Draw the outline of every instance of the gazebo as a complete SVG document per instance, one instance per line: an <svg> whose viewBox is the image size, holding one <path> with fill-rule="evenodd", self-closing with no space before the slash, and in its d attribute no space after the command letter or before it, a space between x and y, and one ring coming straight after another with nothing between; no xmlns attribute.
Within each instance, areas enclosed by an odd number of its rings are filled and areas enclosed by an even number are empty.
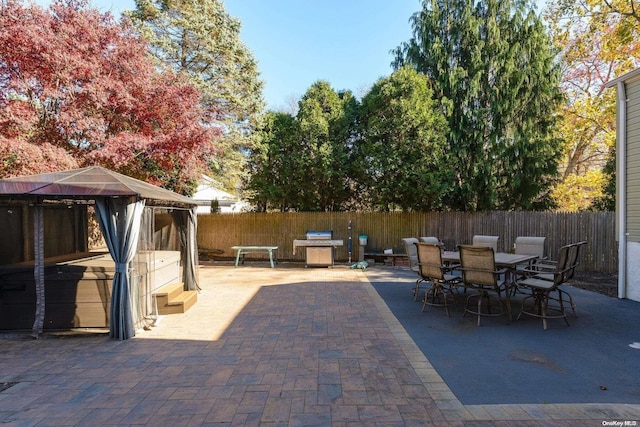
<svg viewBox="0 0 640 427"><path fill-rule="evenodd" d="M130 177L96 166L79 169L0 180L0 206L4 206L7 210L22 206L33 213L33 265L36 290L35 318L31 334L36 338L42 333L45 314L44 243L44 214L46 206L63 205L70 207L94 205L95 213L108 250L115 263L115 272L113 276L109 317L109 334L111 338L122 340L134 337L135 330L131 304L130 285L131 262L136 252L143 211L148 206L170 208L172 217L177 225L179 238L182 246L183 282L186 290L198 290L196 269L197 263L196 231L197 227L196 202L189 198Z"/></svg>

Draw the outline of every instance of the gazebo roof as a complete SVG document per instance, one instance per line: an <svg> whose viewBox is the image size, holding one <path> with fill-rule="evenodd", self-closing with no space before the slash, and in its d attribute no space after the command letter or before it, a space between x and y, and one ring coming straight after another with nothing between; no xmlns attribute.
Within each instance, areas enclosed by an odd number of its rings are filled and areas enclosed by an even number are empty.
<svg viewBox="0 0 640 427"><path fill-rule="evenodd" d="M0 196L42 196L90 199L96 197L136 197L161 202L170 202L170 204L191 205L197 204L194 200L176 193L107 169L97 166L91 166L85 168L27 176L4 179L0 179Z"/></svg>

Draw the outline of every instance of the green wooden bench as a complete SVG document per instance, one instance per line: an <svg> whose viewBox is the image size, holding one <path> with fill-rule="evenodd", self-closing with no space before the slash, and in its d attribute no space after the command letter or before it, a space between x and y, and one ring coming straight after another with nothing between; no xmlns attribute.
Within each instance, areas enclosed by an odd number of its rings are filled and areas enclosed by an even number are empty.
<svg viewBox="0 0 640 427"><path fill-rule="evenodd" d="M271 268L274 268L274 260L277 264L277 256L276 252L279 246L233 246L232 249L237 251L235 263L235 267L237 267L241 256L243 265L245 260L245 255L251 253L268 253L270 262Z"/></svg>

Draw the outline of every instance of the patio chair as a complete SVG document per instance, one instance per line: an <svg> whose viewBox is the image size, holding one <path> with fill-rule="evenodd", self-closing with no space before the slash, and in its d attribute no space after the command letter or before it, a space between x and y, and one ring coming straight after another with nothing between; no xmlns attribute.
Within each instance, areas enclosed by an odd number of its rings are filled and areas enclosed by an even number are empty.
<svg viewBox="0 0 640 427"><path fill-rule="evenodd" d="M496 270L494 251L492 247L479 246L459 245L462 276L462 281L466 289L476 291L467 297L464 315L471 313L477 315L477 325L480 326L481 316L499 316L504 315L503 305L506 305L507 309L508 321L511 322L511 310L509 296L504 301L501 296L502 291L507 291L505 283L499 281L501 275L505 273L506 269ZM495 294L498 304L499 313L492 313L491 294ZM477 298L477 308L474 309L469 306ZM483 301L484 303L485 310L483 312Z"/></svg>
<svg viewBox="0 0 640 427"><path fill-rule="evenodd" d="M405 251L409 260L409 266L411 270L419 274L418 260L417 249L415 244L419 242L417 238L402 238L405 247ZM417 301L419 290L420 284L423 280L421 276L416 280L416 284L413 293L414 301Z"/></svg>
<svg viewBox="0 0 640 427"><path fill-rule="evenodd" d="M478 246L489 247L493 248L494 253L498 251L498 244L499 236L478 235L474 235L472 239L472 246Z"/></svg>
<svg viewBox="0 0 640 427"><path fill-rule="evenodd" d="M415 238L402 238L405 247L405 251L408 257L409 261L409 266L411 270L417 272L418 270L418 264L417 251L414 243L420 242Z"/></svg>
<svg viewBox="0 0 640 427"><path fill-rule="evenodd" d="M530 271L535 270L535 265L540 261L545 259L545 237L520 236L515 239L514 246L514 253L524 255L534 255L538 257L537 259L533 260L527 265L518 267L515 272L516 279L520 276L530 276ZM514 291L516 291L518 287L514 287Z"/></svg>
<svg viewBox="0 0 640 427"><path fill-rule="evenodd" d="M575 245L566 245L561 248L559 253L558 260L555 264L555 269L553 273L547 273L541 274L521 280L517 285L530 289L533 293L523 299L521 308L518 319L524 314L535 317L542 318L543 322L543 329L547 329L547 319L558 318L563 318L568 327L569 323L564 308L564 299L559 288L569 277L573 274L571 270L575 269L575 263L572 264L572 259L577 250ZM550 301L558 304L556 305L549 305ZM530 306L526 305L531 301ZM553 295L557 292L557 296Z"/></svg>
<svg viewBox="0 0 640 427"><path fill-rule="evenodd" d="M440 245L441 243L437 237L431 236L428 236L424 237L420 237L420 242L436 245Z"/></svg>
<svg viewBox="0 0 640 427"><path fill-rule="evenodd" d="M423 304L422 311L424 311L426 305L437 306L445 306L446 316L450 316L448 307L449 303L455 303L454 299L453 288L461 283L461 277L450 274L455 267L450 267L443 264L441 249L438 245L420 242L415 244L417 249L417 253L419 262L419 273L423 280L431 283L431 287L427 289L422 300Z"/></svg>
<svg viewBox="0 0 640 427"><path fill-rule="evenodd" d="M580 247L586 244L586 241L581 241L564 246L561 250L566 247L569 252L565 267L566 271L562 283L565 284L573 278L578 262ZM535 268L529 271L529 277L532 277L549 281L553 281L555 271L557 270L559 261L553 261L544 259L536 265ZM570 293L566 291L564 288L558 288L558 298L561 298L563 303L567 303L571 307L574 317L577 318L576 306Z"/></svg>
<svg viewBox="0 0 640 427"><path fill-rule="evenodd" d="M544 247L546 238L544 237L520 236L515 239L514 246L514 253L517 254L532 255L536 255L540 259L544 259L545 257L544 253L546 248Z"/></svg>
<svg viewBox="0 0 640 427"><path fill-rule="evenodd" d="M576 268L579 263L578 260L579 256L580 248L588 242L582 241L572 244L571 246L567 263L567 270L563 284L567 284L573 277L575 273ZM566 286L558 288L559 298L561 299L571 307L574 317L577 318L576 307L574 302L570 293L566 291Z"/></svg>

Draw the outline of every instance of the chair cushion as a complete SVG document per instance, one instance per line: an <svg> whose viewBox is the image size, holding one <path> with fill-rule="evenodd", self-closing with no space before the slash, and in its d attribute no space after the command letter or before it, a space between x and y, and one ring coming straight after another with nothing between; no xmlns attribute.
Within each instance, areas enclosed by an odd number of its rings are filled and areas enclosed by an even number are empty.
<svg viewBox="0 0 640 427"><path fill-rule="evenodd" d="M533 288L545 290L549 290L554 288L554 284L553 279L551 281L538 278L528 278L524 280L519 282L518 281L518 285Z"/></svg>

